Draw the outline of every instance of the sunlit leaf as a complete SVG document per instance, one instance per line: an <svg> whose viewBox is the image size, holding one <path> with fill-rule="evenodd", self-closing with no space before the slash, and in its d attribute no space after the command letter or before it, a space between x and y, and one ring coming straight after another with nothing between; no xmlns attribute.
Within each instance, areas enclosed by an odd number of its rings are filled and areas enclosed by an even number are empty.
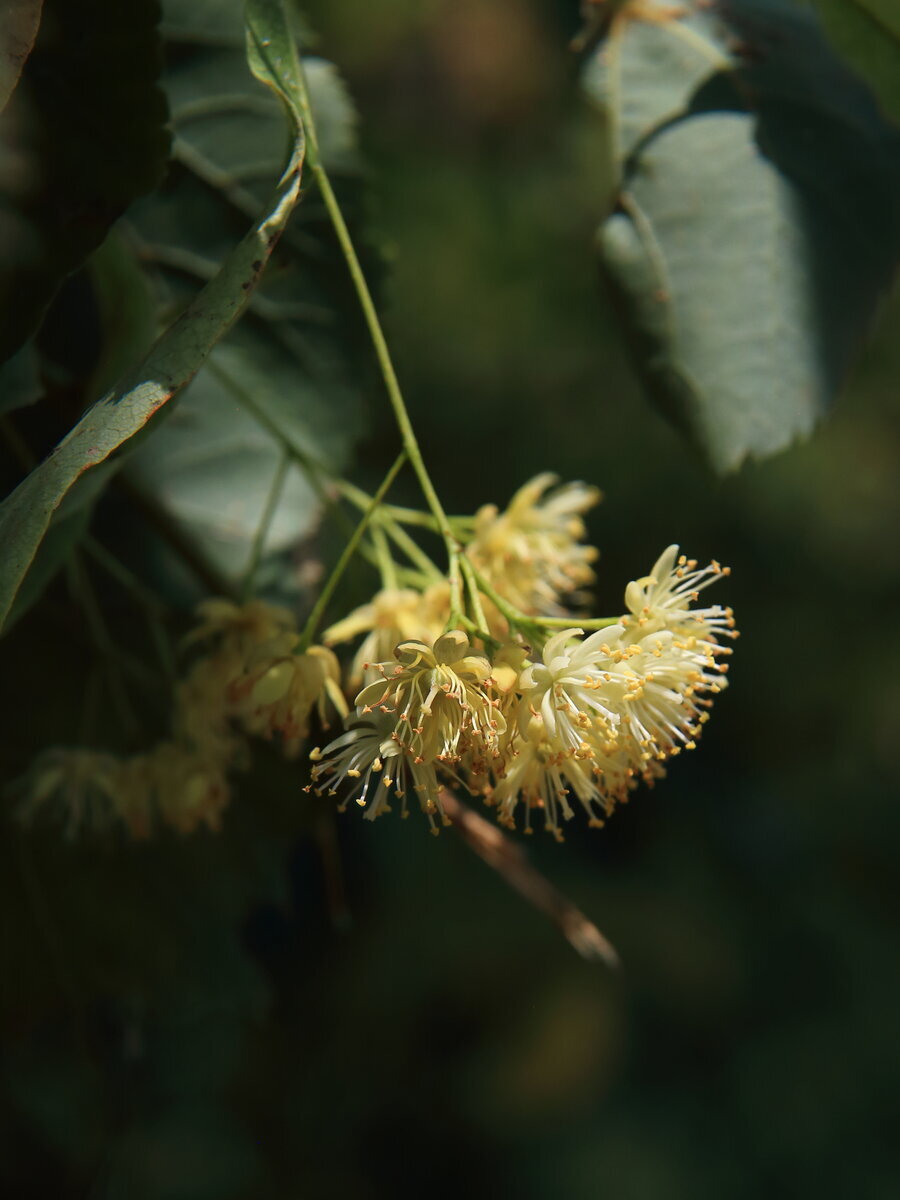
<svg viewBox="0 0 900 1200"><path fill-rule="evenodd" d="M719 471L737 467L746 457L766 457L808 433L839 389L900 254L900 177L897 133L886 125L866 88L833 53L811 14L782 0L723 0L711 7L695 2L677 7L655 2L625 8L588 65L586 87L607 111L621 183L619 210L605 224L600 241L606 265L620 293L639 372L663 411L678 423Z"/></svg>
<svg viewBox="0 0 900 1200"><path fill-rule="evenodd" d="M626 213L614 215L604 226L602 244L605 261L629 303L630 319L640 340L639 359L652 394L720 469L736 467L747 453L762 456L811 431L825 387L819 350L811 335L816 316L808 286L809 256L791 187L756 152L750 118L739 114L710 114L676 126L652 142L641 155L641 168L628 185Z"/></svg>

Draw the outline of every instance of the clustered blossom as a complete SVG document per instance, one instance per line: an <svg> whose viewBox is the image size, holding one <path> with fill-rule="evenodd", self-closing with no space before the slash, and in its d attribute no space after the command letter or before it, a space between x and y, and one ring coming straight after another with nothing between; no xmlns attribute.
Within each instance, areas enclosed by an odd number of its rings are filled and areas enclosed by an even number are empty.
<svg viewBox="0 0 900 1200"><path fill-rule="evenodd" d="M493 504L482 506L474 516L472 537L464 544L467 556L486 579L503 597L528 617L557 617L587 601L585 590L596 579L591 565L599 556L595 547L583 543L586 530L583 515L601 499L599 489L577 482L559 485L555 474L542 473L519 489L503 512ZM374 598L325 631L324 644L334 646L366 633L353 659L347 682L354 687L366 678L366 665L389 660L397 643L413 638L430 643L444 631L450 614L450 589L446 580L419 591L412 589L382 589ZM509 635L508 624L489 600L483 602L490 635L501 639Z"/></svg>
<svg viewBox="0 0 900 1200"><path fill-rule="evenodd" d="M357 801L371 820L389 809L392 790L407 814L410 787L435 832L442 813L440 786L461 786L496 809L499 823L514 828L521 813L525 830L531 832L533 810L540 810L545 828L557 837L578 805L596 828L641 781L651 784L664 773L662 764L685 749L694 749L713 697L725 687L726 658L731 649L722 640L735 636L731 611L719 606L693 607L703 587L727 572L716 564L701 570L670 546L649 575L628 585L625 616L588 636L576 626L549 635L540 650L508 641L489 658L471 647L464 633L445 634L431 645L407 642L397 646L392 662L374 664L380 680L362 689L345 732L322 750L313 751L312 789Z"/></svg>
<svg viewBox="0 0 900 1200"><path fill-rule="evenodd" d="M348 710L340 684L340 666L332 651L316 644L299 653L296 620L290 611L257 600L242 605L218 598L199 605L199 622L185 643L204 647L175 691L172 737L142 754L126 757L80 749L55 748L44 753L31 769L19 817L28 822L50 806L61 815L67 835L122 825L133 838L147 838L161 825L186 835L202 827L217 831L231 795L229 775L247 764L247 736L278 737L287 756L295 758L315 716L324 727L331 712L346 716Z"/></svg>
<svg viewBox="0 0 900 1200"><path fill-rule="evenodd" d="M229 800L229 775L248 762L248 737L276 738L289 759L295 757L314 726L325 729L334 713L344 720L341 733L313 752L307 792L336 798L342 811L353 801L371 820L398 806L403 816L419 808L435 833L446 822L442 789L456 787L492 806L501 825L531 832L535 812L555 838L578 808L595 828L642 782L653 785L669 759L695 746L714 698L724 687L734 621L730 608L701 603L701 592L729 572L714 562L703 568L670 545L647 575L626 585L623 615L600 623L571 615L586 602L597 551L584 543L584 513L599 497L595 489L542 474L519 490L505 511L485 505L466 526L472 535L462 548L486 590L478 616L487 627L451 617L450 582L386 589L325 631L322 645L306 645L290 612L257 600L244 605L213 599L200 606L199 623L187 643L202 649L176 690L171 739L129 759L85 750L50 750L33 768L22 813L27 819L54 803L64 814L68 832L120 823L135 837L146 837L162 824L187 834L201 826L217 829ZM332 646L363 636L344 676Z"/></svg>

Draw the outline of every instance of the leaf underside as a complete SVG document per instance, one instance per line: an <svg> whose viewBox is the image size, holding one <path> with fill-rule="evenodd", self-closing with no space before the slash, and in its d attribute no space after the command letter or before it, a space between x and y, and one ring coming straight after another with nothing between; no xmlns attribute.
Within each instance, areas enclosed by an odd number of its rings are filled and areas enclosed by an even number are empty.
<svg viewBox="0 0 900 1200"><path fill-rule="evenodd" d="M867 89L836 57L811 16L780 0L721 0L714 11L694 0L676 7L657 3L655 21L625 13L587 64L585 86L607 114L621 182L619 204L600 232L602 260L618 297L638 370L655 402L691 438L714 468L723 472L776 452L810 432L837 392L892 274L900 249L897 135L880 114Z"/></svg>

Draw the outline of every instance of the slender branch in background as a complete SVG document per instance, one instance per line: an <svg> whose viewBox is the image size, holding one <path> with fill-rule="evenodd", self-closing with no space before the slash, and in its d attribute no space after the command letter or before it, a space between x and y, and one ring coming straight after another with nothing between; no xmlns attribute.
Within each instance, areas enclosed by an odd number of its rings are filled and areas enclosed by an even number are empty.
<svg viewBox="0 0 900 1200"><path fill-rule="evenodd" d="M165 610L165 602L146 586L126 567L98 541L91 535L87 535L82 543L85 550L142 608L162 668L167 678L174 679L177 674L175 659L170 640L162 620L162 615Z"/></svg>
<svg viewBox="0 0 900 1200"><path fill-rule="evenodd" d="M386 533L399 549L420 572L432 583L442 583L446 578L433 561L406 532L403 528L381 514L381 523Z"/></svg>
<svg viewBox="0 0 900 1200"><path fill-rule="evenodd" d="M455 624L463 610L463 605L459 559L459 547L424 462L395 371L389 350L372 297L339 204L319 154L317 131L309 99L303 67L300 62L299 76L305 129L307 136L307 162L316 180L346 261L375 351L385 386L401 436L403 447L416 474L424 497L437 522L448 555L448 574L451 590L451 625Z"/></svg>
<svg viewBox="0 0 900 1200"><path fill-rule="evenodd" d="M415 567L432 583L442 582L446 578L433 561L409 535L406 531L386 514L386 506L381 505L376 516L378 524ZM341 489L350 501L363 511L367 510L372 498L351 485L342 485Z"/></svg>
<svg viewBox="0 0 900 1200"><path fill-rule="evenodd" d="M407 460L407 454L404 449L397 458L374 495L350 539L347 543L320 593L301 634L297 649L297 653L302 653L310 644L318 628L328 604L343 574L350 562L370 522L401 468Z"/></svg>
<svg viewBox="0 0 900 1200"><path fill-rule="evenodd" d="M76 553L67 565L70 587L85 616L95 647L105 661L107 678L114 706L127 738L137 737L140 727L121 673L128 657L114 643L105 622L88 574L80 556Z"/></svg>
<svg viewBox="0 0 900 1200"><path fill-rule="evenodd" d="M551 919L578 953L585 959L604 962L609 968L617 968L621 963L614 947L588 918L562 893L528 862L522 850L500 830L463 803L450 791L444 790L441 795L444 812L468 846L514 890L538 910Z"/></svg>
<svg viewBox="0 0 900 1200"><path fill-rule="evenodd" d="M242 599L247 600L252 595L256 576L264 551L266 541L278 506L280 502L288 470L291 464L291 456L282 449L252 543L249 559L239 586Z"/></svg>

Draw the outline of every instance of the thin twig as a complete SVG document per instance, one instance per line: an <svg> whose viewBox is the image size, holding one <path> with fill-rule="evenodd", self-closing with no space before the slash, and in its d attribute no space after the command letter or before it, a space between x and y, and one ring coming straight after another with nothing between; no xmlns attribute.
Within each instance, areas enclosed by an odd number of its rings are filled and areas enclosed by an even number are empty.
<svg viewBox="0 0 900 1200"><path fill-rule="evenodd" d="M409 458L404 448L398 456L374 495L368 508L363 514L354 532L348 541L322 589L302 631L298 645L298 652L307 649L318 628L328 604L343 574L357 550L369 524L399 471Z"/></svg>
<svg viewBox="0 0 900 1200"><path fill-rule="evenodd" d="M554 923L577 952L585 959L604 962L610 968L619 968L619 956L612 945L589 919L560 891L527 861L521 849L500 830L463 803L446 788L442 793L443 810L467 845L515 891Z"/></svg>
<svg viewBox="0 0 900 1200"><path fill-rule="evenodd" d="M287 472L292 462L290 454L282 449L253 540L249 559L240 584L240 591L245 600L252 596L255 581L273 519L281 499Z"/></svg>

